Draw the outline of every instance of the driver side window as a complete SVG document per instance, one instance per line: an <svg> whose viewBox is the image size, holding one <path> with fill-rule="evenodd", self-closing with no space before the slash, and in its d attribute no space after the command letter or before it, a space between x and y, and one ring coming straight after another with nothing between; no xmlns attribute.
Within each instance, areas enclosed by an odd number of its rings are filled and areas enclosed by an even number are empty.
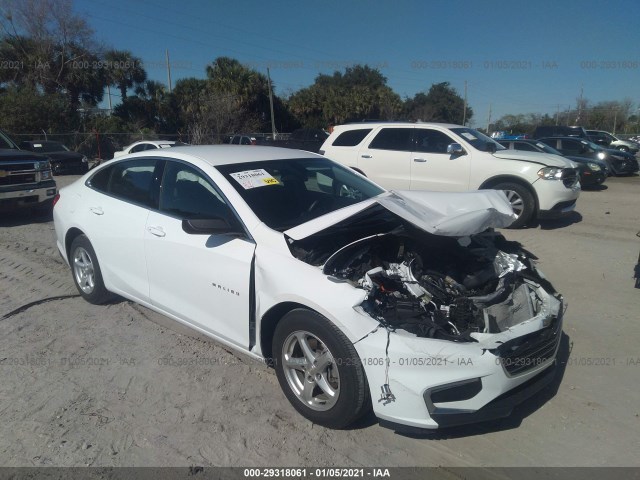
<svg viewBox="0 0 640 480"><path fill-rule="evenodd" d="M175 161L168 161L165 167L161 188L159 208L161 212L183 219L201 219L222 218L231 221L235 216L221 195L206 176L197 170L185 164Z"/></svg>
<svg viewBox="0 0 640 480"><path fill-rule="evenodd" d="M437 130L422 128L416 128L414 131L414 140L415 144L414 151L418 152L442 154L447 154L447 149L448 145L456 142L447 135Z"/></svg>

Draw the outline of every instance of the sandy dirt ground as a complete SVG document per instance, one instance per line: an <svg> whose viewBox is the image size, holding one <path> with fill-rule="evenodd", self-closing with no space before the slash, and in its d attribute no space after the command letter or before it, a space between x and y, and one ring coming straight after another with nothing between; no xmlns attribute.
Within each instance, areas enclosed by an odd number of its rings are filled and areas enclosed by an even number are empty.
<svg viewBox="0 0 640 480"><path fill-rule="evenodd" d="M236 355L212 341L198 337L164 317L124 300L98 308L77 297L61 298L29 307L0 320L0 465L7 466L417 466L640 466L640 290L633 288L632 272L640 249L640 177L610 178L603 190L582 192L577 212L567 220L505 233L539 256L542 269L566 299L565 336L561 345L557 381L540 395L515 410L510 419L445 431L429 437L404 436L379 426L371 416L349 431L334 431L315 426L296 413L281 392L273 371L247 358ZM0 216L0 317L40 299L76 294L69 270L56 252L52 219L22 215ZM59 186L69 183L78 177L58 177Z"/></svg>

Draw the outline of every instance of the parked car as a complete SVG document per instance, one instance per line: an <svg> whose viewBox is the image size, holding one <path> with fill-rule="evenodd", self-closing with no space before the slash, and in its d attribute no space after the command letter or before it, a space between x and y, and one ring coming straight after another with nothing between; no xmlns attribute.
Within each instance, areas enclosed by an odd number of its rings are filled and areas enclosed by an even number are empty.
<svg viewBox="0 0 640 480"><path fill-rule="evenodd" d="M53 213L58 249L71 268L73 280L81 296L91 303L103 303L115 293L185 324L227 346L273 365L282 390L295 409L311 421L330 428L346 427L372 408L379 418L394 425L431 429L507 416L513 408L553 380L556 354L562 333L563 299L538 271L530 254L487 227L506 227L515 217L503 193L494 191L455 193L423 192L391 193L350 169L310 152L268 147L238 147L221 145L166 149L138 154L98 166L78 181L60 191Z"/></svg>
<svg viewBox="0 0 640 480"><path fill-rule="evenodd" d="M42 213L50 213L57 190L56 184L53 178L49 159L45 156L31 152L20 150L16 144L7 134L0 130L0 211L6 212L21 209L33 209Z"/></svg>
<svg viewBox="0 0 640 480"><path fill-rule="evenodd" d="M82 154L71 151L62 143L53 141L23 141L20 145L21 149L43 154L47 156L51 163L52 170L54 175L58 175L66 173L72 173L81 174L86 173L89 169L88 158Z"/></svg>
<svg viewBox="0 0 640 480"><path fill-rule="evenodd" d="M178 146L183 146L186 144L176 141L152 140L144 140L142 141L134 142L134 143L123 148L123 150L114 152L114 158L118 158L132 153L138 153L143 151L160 149Z"/></svg>
<svg viewBox="0 0 640 480"><path fill-rule="evenodd" d="M605 162L598 159L594 159L576 156L568 156L564 155L559 151L538 140L526 140L500 140L499 143L503 146L508 149L537 152L564 156L576 164L579 174L580 181L582 188L602 184L606 179L608 175L608 168Z"/></svg>
<svg viewBox="0 0 640 480"><path fill-rule="evenodd" d="M510 134L504 131L496 131L491 134L491 138L495 139L496 141L505 140L511 140L524 139L528 138L528 134Z"/></svg>
<svg viewBox="0 0 640 480"><path fill-rule="evenodd" d="M549 138L541 138L540 141L556 149L565 155L585 157L591 159L598 159L606 162L609 170L614 175L623 175L632 174L638 171L638 162L634 156L629 153L611 149L605 149L583 138L561 137L551 137Z"/></svg>
<svg viewBox="0 0 640 480"><path fill-rule="evenodd" d="M621 151L628 152L636 155L640 149L640 145L632 141L623 140L619 139L609 132L597 130L587 130L587 133L591 141L606 148L613 148Z"/></svg>
<svg viewBox="0 0 640 480"><path fill-rule="evenodd" d="M548 125L537 126L533 134L533 139L537 139L547 137L572 137L587 138L588 136L586 130L580 126L570 126Z"/></svg>
<svg viewBox="0 0 640 480"><path fill-rule="evenodd" d="M505 191L518 218L511 226L518 229L534 218L551 218L565 215L574 210L580 191L577 174L571 162L556 155L542 155L506 149L492 139L475 130L457 125L429 123L359 123L337 126L322 147L320 153L369 177L386 188L400 190L466 191L480 189L495 189Z"/></svg>

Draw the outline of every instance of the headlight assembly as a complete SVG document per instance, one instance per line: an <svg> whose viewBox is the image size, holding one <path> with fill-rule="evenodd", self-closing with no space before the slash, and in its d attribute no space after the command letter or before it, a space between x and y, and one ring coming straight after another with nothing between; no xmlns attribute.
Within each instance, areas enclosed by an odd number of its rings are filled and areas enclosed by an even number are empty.
<svg viewBox="0 0 640 480"><path fill-rule="evenodd" d="M601 168L598 164L590 162L587 164L589 168L593 171L600 171L601 169Z"/></svg>
<svg viewBox="0 0 640 480"><path fill-rule="evenodd" d="M51 169L50 162L48 161L37 161L34 166L36 170L44 170Z"/></svg>
<svg viewBox="0 0 640 480"><path fill-rule="evenodd" d="M538 176L543 179L548 180L562 180L563 169L556 167L544 167L538 171Z"/></svg>

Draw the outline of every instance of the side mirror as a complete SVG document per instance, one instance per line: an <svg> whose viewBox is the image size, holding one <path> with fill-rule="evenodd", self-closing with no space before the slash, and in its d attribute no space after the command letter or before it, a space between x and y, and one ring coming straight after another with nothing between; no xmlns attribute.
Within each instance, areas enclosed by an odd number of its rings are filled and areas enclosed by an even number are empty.
<svg viewBox="0 0 640 480"><path fill-rule="evenodd" d="M240 226L230 224L226 219L219 217L212 217L214 218L198 219L184 219L182 222L182 228L187 234L210 235L218 235L222 234L240 236L246 235L244 231Z"/></svg>
<svg viewBox="0 0 640 480"><path fill-rule="evenodd" d="M452 143L447 146L447 153L452 155L453 156L457 156L462 155L465 153L464 149L461 144L457 143Z"/></svg>

